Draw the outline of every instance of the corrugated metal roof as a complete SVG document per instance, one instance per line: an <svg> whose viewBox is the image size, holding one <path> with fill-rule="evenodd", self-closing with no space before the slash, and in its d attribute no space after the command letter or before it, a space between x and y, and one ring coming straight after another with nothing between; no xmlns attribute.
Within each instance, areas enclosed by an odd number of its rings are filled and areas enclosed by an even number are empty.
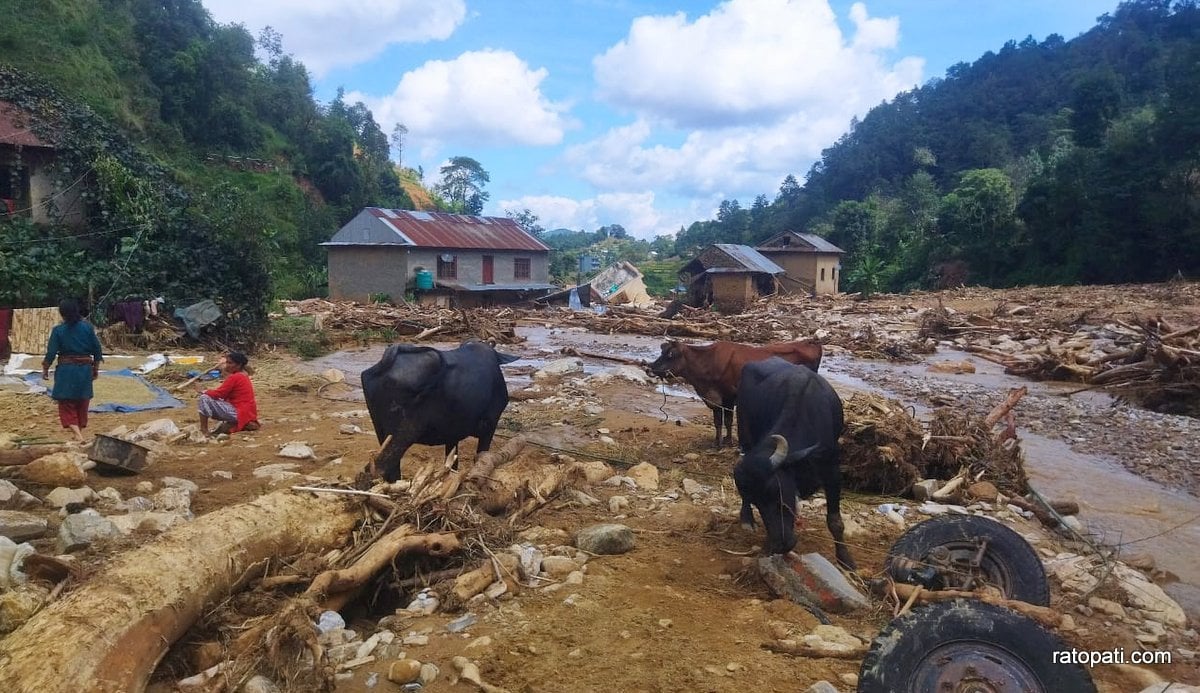
<svg viewBox="0 0 1200 693"><path fill-rule="evenodd" d="M474 216L436 212L367 208L368 212L398 235L397 243L407 245L402 239L408 240L415 247L442 248L548 251L548 247L526 232L512 219L505 218Z"/></svg>
<svg viewBox="0 0 1200 693"><path fill-rule="evenodd" d="M782 268L754 249L748 246L733 244L714 244L714 247L718 248L750 272L762 272L770 274L778 274L786 272Z"/></svg>
<svg viewBox="0 0 1200 693"><path fill-rule="evenodd" d="M844 253L846 252L818 235L795 232L784 232L763 242L757 249L771 251L819 252L826 253ZM785 237L790 237L801 240L801 245L793 245L777 244L776 242Z"/></svg>

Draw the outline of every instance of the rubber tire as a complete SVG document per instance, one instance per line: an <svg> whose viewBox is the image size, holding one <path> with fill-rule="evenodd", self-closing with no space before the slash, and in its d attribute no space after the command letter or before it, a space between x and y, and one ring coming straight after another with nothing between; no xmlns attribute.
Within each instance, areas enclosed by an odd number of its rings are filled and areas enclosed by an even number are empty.
<svg viewBox="0 0 1200 693"><path fill-rule="evenodd" d="M985 557L1000 565L1007 574L1010 583L1005 591L1005 597L1040 606L1048 606L1050 601L1050 587L1041 559L1027 541L1013 530L995 520L975 515L948 514L934 517L914 526L898 539L891 548L886 565L889 576L897 577L892 565L892 557L904 557L916 561L923 561L935 547L969 540L976 536L986 536L989 540Z"/></svg>
<svg viewBox="0 0 1200 693"><path fill-rule="evenodd" d="M946 644L979 642L1002 648L1025 664L1041 684L1041 693L1096 693L1096 687L1087 670L1082 665L1054 663L1051 652L1068 651L1071 647L1035 621L1014 611L981 602L958 599L921 606L891 621L874 639L860 669L857 693L929 693L916 690L911 680L928 654L938 647Z"/></svg>

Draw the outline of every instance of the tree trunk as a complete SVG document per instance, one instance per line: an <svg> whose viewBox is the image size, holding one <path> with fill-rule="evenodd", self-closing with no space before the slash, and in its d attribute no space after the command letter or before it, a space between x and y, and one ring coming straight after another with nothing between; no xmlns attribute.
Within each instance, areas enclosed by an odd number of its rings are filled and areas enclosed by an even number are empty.
<svg viewBox="0 0 1200 693"><path fill-rule="evenodd" d="M0 642L0 671L4 672L5 690L30 691L74 690L113 693L140 692L171 644L187 630L208 605L224 597L247 569L262 559L283 557L306 551L324 552L343 544L362 512L341 497L299 495L286 491L273 493L252 502L219 510L177 527L148 544L115 557L108 566L66 597L48 606Z"/></svg>

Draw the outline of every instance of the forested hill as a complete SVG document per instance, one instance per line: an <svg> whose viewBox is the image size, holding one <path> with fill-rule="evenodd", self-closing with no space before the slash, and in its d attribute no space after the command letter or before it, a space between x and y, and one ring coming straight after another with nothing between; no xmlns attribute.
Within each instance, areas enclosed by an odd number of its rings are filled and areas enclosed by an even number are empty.
<svg viewBox="0 0 1200 693"><path fill-rule="evenodd" d="M22 215L0 221L0 305L47 305L64 295L89 296L98 303L128 296L164 295L173 303L214 297L231 315L234 330L260 325L271 297L314 295L324 282L324 258L319 244L364 205L413 206L389 157L389 140L363 104L315 102L307 69L285 53L277 33L253 37L241 26L216 24L198 0L0 0L0 98L30 115L30 127L58 150L53 173L60 186L83 188L90 218L82 229L35 227ZM3 161L0 170L20 176L21 162Z"/></svg>
<svg viewBox="0 0 1200 693"><path fill-rule="evenodd" d="M1060 36L1011 42L971 63L956 64L945 75L875 108L826 151L809 172L803 187L789 175L773 200L760 195L747 210L737 201L723 202L717 220L693 224L676 239L678 251L713 241L754 243L786 229L818 233L849 252L842 263L851 290L901 290L963 281L996 286L1031 283L1090 283L1163 280L1181 274L1194 280L1200 271L1200 12L1195 1L1142 0L1124 3L1085 34L1067 42Z"/></svg>

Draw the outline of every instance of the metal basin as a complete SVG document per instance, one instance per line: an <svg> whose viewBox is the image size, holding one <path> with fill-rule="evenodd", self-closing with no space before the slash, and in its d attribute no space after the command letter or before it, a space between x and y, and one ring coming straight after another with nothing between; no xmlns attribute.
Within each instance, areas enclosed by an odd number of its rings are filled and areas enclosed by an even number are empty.
<svg viewBox="0 0 1200 693"><path fill-rule="evenodd" d="M88 454L89 459L97 462L100 467L113 471L121 470L127 473L138 473L148 465L150 449L140 445L107 435L97 434Z"/></svg>

